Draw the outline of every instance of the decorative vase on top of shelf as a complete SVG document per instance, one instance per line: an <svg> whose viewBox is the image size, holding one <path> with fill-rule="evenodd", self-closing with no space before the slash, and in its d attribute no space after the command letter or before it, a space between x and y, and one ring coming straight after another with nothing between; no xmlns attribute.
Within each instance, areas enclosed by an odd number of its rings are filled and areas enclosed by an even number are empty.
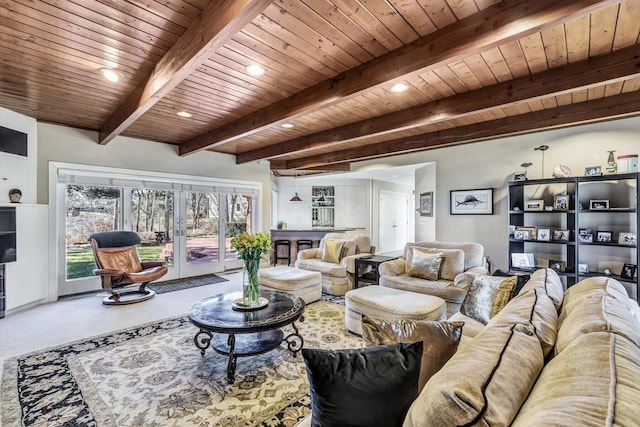
<svg viewBox="0 0 640 427"><path fill-rule="evenodd" d="M240 310L256 310L267 306L268 300L260 295L259 271L262 255L271 250L271 241L270 234L266 232L251 234L245 232L231 240L231 247L237 250L239 259L243 259L243 287L242 298L236 299L233 303L233 308Z"/></svg>

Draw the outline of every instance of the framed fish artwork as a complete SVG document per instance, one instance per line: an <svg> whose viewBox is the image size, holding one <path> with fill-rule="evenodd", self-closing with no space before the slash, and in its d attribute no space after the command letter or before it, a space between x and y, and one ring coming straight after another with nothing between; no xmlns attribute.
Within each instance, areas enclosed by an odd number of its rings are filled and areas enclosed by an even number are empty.
<svg viewBox="0 0 640 427"><path fill-rule="evenodd" d="M484 189L462 190L454 190L450 191L450 215L493 215L493 188L486 188Z"/></svg>

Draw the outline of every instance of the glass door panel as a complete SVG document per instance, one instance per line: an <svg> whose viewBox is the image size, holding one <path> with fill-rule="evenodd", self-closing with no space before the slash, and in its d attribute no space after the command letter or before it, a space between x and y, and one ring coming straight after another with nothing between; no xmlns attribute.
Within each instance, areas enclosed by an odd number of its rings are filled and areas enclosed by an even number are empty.
<svg viewBox="0 0 640 427"><path fill-rule="evenodd" d="M95 277L93 271L96 267L92 250L87 238L93 233L120 229L122 222L122 191L118 188L80 185L67 185L65 201L66 214L65 227L65 250L66 280L72 280L90 278L94 281Z"/></svg>
<svg viewBox="0 0 640 427"><path fill-rule="evenodd" d="M220 251L219 215L220 211L220 198L218 194L197 192L185 192L185 211L183 216L181 237L184 241L184 272L181 271L181 276L186 277L199 274L205 274L222 270L224 266L221 262Z"/></svg>
<svg viewBox="0 0 640 427"><path fill-rule="evenodd" d="M162 260L167 262L167 266L171 269L174 265L174 195L173 191L150 189L141 189L137 188L131 190L130 216L131 229L139 234L141 238L141 244L137 249L142 260Z"/></svg>
<svg viewBox="0 0 640 427"><path fill-rule="evenodd" d="M238 254L231 246L231 242L232 238L237 236L244 232L252 233L251 219L252 205L252 196L234 194L226 194L225 218L225 269L242 268L242 261L238 259Z"/></svg>

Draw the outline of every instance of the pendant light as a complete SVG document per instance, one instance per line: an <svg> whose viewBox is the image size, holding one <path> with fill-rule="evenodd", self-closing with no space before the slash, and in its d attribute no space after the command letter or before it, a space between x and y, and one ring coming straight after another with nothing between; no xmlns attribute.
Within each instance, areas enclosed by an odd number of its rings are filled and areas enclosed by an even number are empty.
<svg viewBox="0 0 640 427"><path fill-rule="evenodd" d="M296 203L301 202L302 202L302 199L298 196L297 187L297 172L296 170L296 175L294 176L295 188L295 195L288 201Z"/></svg>

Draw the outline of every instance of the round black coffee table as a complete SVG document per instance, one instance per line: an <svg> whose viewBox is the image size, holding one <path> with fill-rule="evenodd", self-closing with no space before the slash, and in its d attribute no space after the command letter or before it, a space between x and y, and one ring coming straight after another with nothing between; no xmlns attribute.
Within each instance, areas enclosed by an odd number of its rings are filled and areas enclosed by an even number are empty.
<svg viewBox="0 0 640 427"><path fill-rule="evenodd" d="M288 293L276 291L262 291L260 295L268 300L268 305L261 309L253 311L240 311L232 308L233 302L242 296L240 292L215 295L202 300L192 306L189 313L189 320L200 329L194 338L194 343L201 351L202 356L210 345L215 352L224 355L228 355L227 378L230 383L234 383L237 357L255 355L267 352L279 346L283 341L287 342L288 349L294 354L302 348L303 340L294 322L299 319L303 321L303 316L305 304L301 298ZM279 328L290 324L295 331L285 337L283 331Z"/></svg>

